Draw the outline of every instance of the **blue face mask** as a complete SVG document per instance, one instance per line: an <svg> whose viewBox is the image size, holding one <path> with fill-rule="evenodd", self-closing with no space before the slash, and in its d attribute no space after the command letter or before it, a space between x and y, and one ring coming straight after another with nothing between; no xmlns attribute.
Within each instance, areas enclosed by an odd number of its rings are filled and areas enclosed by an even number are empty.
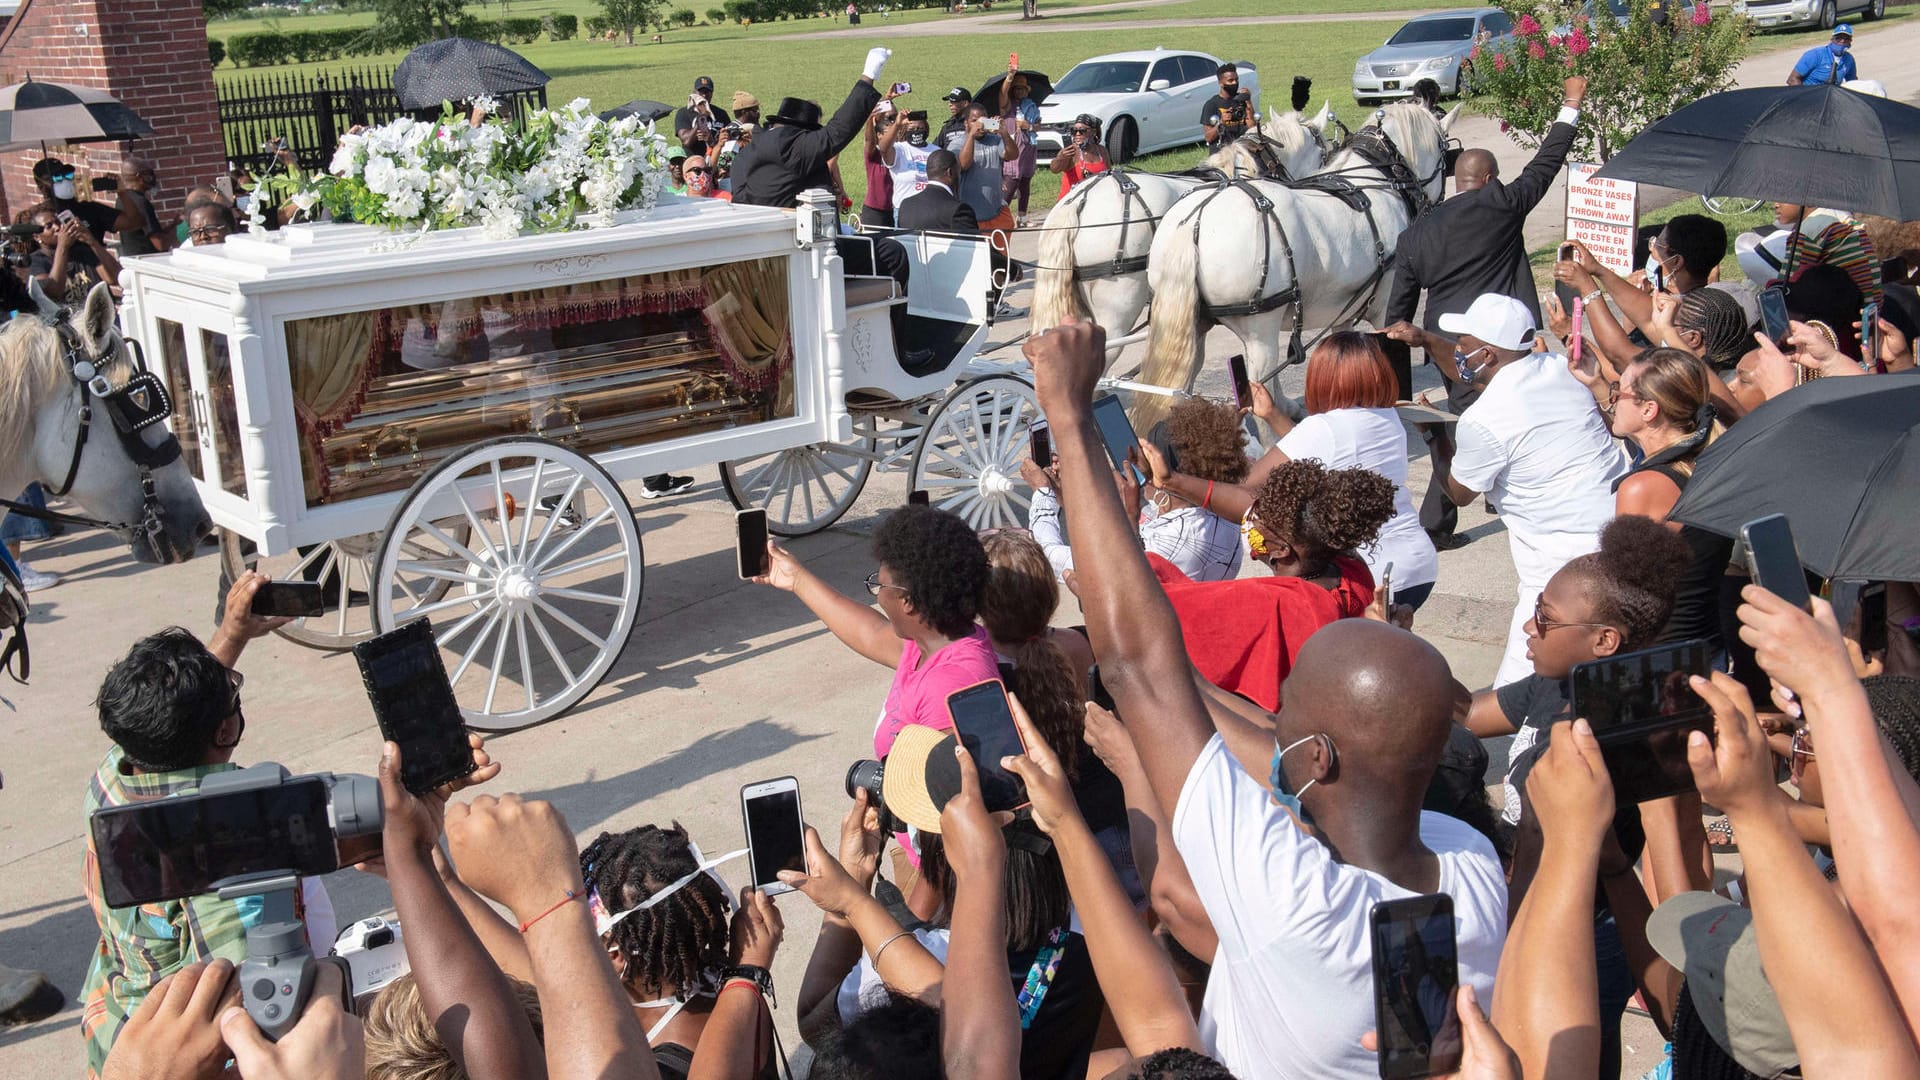
<svg viewBox="0 0 1920 1080"><path fill-rule="evenodd" d="M1831 47L1835 53L1843 55L1850 51L1850 43L1840 42L1834 42Z"/></svg>
<svg viewBox="0 0 1920 1080"><path fill-rule="evenodd" d="M1284 807L1303 823L1311 823L1311 816L1301 804L1300 796L1317 782L1317 778L1312 780L1295 792L1282 767L1282 760L1285 754L1298 746L1312 741L1321 736L1307 736L1282 747L1277 746L1272 760L1269 779L1272 799L1276 805Z"/></svg>

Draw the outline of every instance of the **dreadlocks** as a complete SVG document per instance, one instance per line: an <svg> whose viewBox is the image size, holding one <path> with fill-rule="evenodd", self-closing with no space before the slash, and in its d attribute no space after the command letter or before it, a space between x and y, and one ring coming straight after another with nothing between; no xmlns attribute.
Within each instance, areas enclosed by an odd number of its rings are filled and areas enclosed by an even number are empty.
<svg viewBox="0 0 1920 1080"><path fill-rule="evenodd" d="M695 985L727 965L729 944L728 897L711 876L701 874L656 906L623 918L604 939L607 945L619 948L626 960L624 983L643 999L659 998ZM696 870L699 865L690 849L688 834L676 821L670 829L647 825L618 834L602 832L580 855L583 881L597 893L610 913L627 910Z"/></svg>

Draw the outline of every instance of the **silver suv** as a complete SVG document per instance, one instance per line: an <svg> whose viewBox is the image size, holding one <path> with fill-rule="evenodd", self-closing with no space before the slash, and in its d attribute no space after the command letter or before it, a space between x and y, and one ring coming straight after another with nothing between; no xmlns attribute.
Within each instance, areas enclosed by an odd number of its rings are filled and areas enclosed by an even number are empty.
<svg viewBox="0 0 1920 1080"><path fill-rule="evenodd" d="M1471 94L1473 73L1470 55L1475 46L1505 40L1513 31L1509 15L1495 7L1452 10L1422 14L1403 25L1387 42L1357 61L1352 78L1352 91L1356 101L1365 106L1384 100L1408 97L1419 79L1434 79L1444 96Z"/></svg>

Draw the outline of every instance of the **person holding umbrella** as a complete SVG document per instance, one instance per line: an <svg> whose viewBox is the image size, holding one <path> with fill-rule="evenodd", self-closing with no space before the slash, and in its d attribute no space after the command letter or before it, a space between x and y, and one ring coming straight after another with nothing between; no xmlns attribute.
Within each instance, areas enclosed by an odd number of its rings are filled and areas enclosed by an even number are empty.
<svg viewBox="0 0 1920 1080"><path fill-rule="evenodd" d="M1857 62L1850 52L1853 36L1850 24L1843 23L1836 26L1829 42L1806 51L1796 64L1786 83L1791 86L1816 86L1828 84L1840 85L1858 78Z"/></svg>
<svg viewBox="0 0 1920 1080"><path fill-rule="evenodd" d="M1001 125L1003 134L1009 142L1009 152L1003 165L1004 177L1004 197L1009 205L1014 204L1017 195L1017 227L1026 227L1032 178L1037 170L1037 149L1032 140L1032 134L1040 122L1039 107L1031 98L1031 87L1025 75L1018 72L1010 61L1008 76L1005 83Z"/></svg>

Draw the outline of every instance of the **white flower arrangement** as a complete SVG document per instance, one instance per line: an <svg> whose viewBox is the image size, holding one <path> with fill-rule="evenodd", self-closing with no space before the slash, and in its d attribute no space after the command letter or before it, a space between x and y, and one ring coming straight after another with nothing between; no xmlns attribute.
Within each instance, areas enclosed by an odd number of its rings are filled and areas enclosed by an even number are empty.
<svg viewBox="0 0 1920 1080"><path fill-rule="evenodd" d="M595 115L584 97L558 109L533 111L518 129L492 116L475 126L449 109L436 124L405 118L341 138L327 174L306 179L291 191L290 199L303 213L319 205L356 222L416 231L478 226L493 238L572 228L583 211L597 215L592 224L608 224L614 211L652 208L667 184L666 139L633 117L609 122Z"/></svg>

